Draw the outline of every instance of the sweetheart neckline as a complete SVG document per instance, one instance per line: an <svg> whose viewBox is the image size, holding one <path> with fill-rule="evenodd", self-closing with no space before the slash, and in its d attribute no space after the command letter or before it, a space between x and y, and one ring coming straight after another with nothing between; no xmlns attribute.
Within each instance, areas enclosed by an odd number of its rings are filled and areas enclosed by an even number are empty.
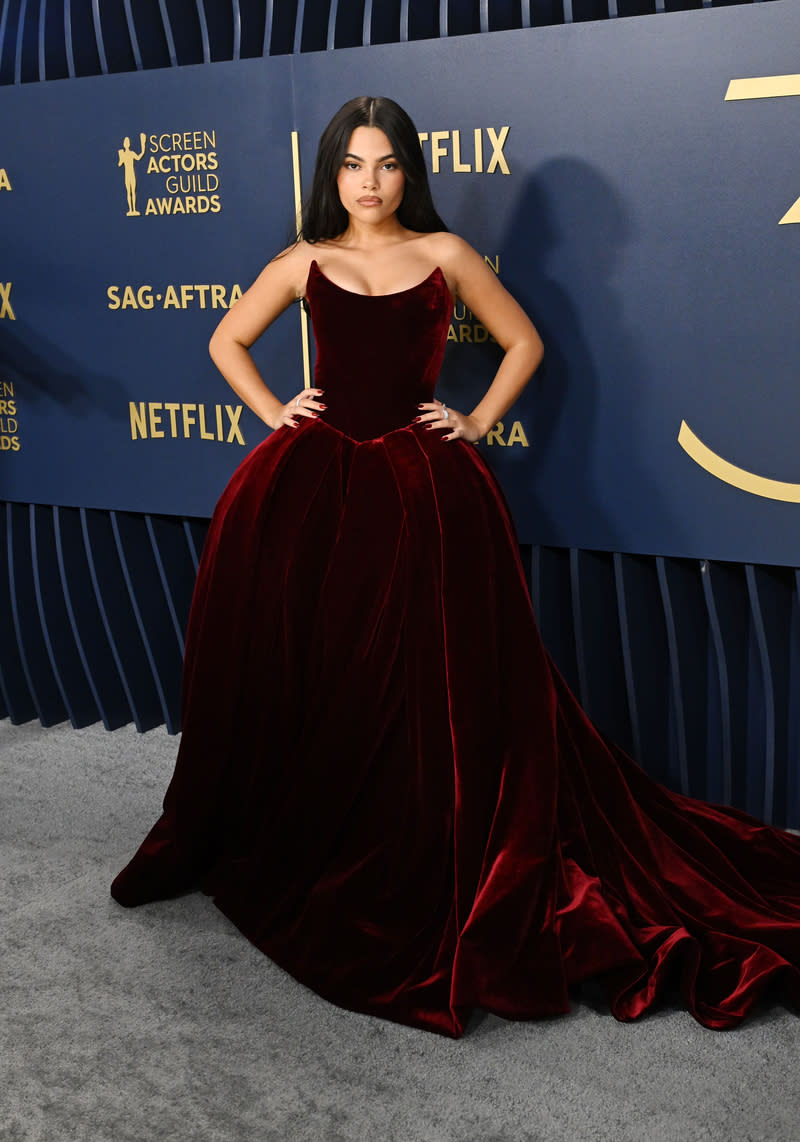
<svg viewBox="0 0 800 1142"><path fill-rule="evenodd" d="M316 259L312 259L309 268L309 275L312 268L316 268L317 274L330 285L344 293L357 297L370 299L387 298L394 298L418 289L426 284L438 273L447 284L442 270L439 265L435 266L425 278L414 285L404 289L380 294L366 294L343 287L331 279L323 272Z"/></svg>

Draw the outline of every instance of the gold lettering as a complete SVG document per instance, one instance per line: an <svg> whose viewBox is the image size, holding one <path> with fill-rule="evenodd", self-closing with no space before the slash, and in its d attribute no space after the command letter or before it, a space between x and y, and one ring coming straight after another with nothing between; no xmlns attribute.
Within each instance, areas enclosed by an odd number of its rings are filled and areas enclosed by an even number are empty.
<svg viewBox="0 0 800 1142"><path fill-rule="evenodd" d="M447 148L440 145L440 141L449 138L449 131L434 131L431 135L432 167L432 173L440 173L440 158L447 155Z"/></svg>
<svg viewBox="0 0 800 1142"><path fill-rule="evenodd" d="M12 186L5 168L0 168L0 190L5 190L12 191Z"/></svg>
<svg viewBox="0 0 800 1142"><path fill-rule="evenodd" d="M143 401L137 405L133 402L129 402L129 410L131 433L132 440L136 440L138 436L146 440L147 436L146 406Z"/></svg>
<svg viewBox="0 0 800 1142"><path fill-rule="evenodd" d="M234 284L231 289L231 292L229 300L229 306L233 306L242 296L242 291L240 285Z"/></svg>
<svg viewBox="0 0 800 1142"><path fill-rule="evenodd" d="M185 439L191 436L190 430L190 426L196 423L196 419L193 414L197 408L196 404L182 404L182 414L184 434Z"/></svg>
<svg viewBox="0 0 800 1142"><path fill-rule="evenodd" d="M159 173L158 161L152 154L148 162L146 174Z"/></svg>
<svg viewBox="0 0 800 1142"><path fill-rule="evenodd" d="M239 428L239 422L243 409L241 405L234 408L226 404L225 409L230 422L230 426L227 438L228 444L234 440L244 446L245 442Z"/></svg>
<svg viewBox="0 0 800 1142"><path fill-rule="evenodd" d="M161 410L163 406L161 402L150 402L148 407L149 411L149 416L150 434L151 438L163 438L166 433L160 428L161 422L161 413L157 410Z"/></svg>
<svg viewBox="0 0 800 1142"><path fill-rule="evenodd" d="M215 309L219 307L226 309L228 308L225 298L226 291L224 286L216 284L211 284L212 307Z"/></svg>
<svg viewBox="0 0 800 1142"><path fill-rule="evenodd" d="M163 309L172 308L180 309L180 303L174 286L168 285L165 292Z"/></svg>
<svg viewBox="0 0 800 1142"><path fill-rule="evenodd" d="M482 131L479 127L474 129L475 170L476 172L481 173L483 170L483 154Z"/></svg>
<svg viewBox="0 0 800 1142"><path fill-rule="evenodd" d="M451 323L448 328L447 341L458 342L458 338L453 324Z"/></svg>
<svg viewBox="0 0 800 1142"><path fill-rule="evenodd" d="M215 130L210 132L203 131L203 149L206 150L216 147L216 133Z"/></svg>
<svg viewBox="0 0 800 1142"><path fill-rule="evenodd" d="M213 433L207 431L205 417L205 406L201 403L198 407L198 411L200 432L201 439L210 440L216 439Z"/></svg>
<svg viewBox="0 0 800 1142"><path fill-rule="evenodd" d="M495 274L499 276L499 254L495 256L494 260L490 257L488 255L484 255L484 260L495 273Z"/></svg>
<svg viewBox="0 0 800 1142"><path fill-rule="evenodd" d="M512 446L518 443L522 446L528 448L529 444L522 425L520 421L514 421L508 439L508 446Z"/></svg>
<svg viewBox="0 0 800 1142"><path fill-rule="evenodd" d="M487 173L493 173L495 169L499 166L502 173L506 175L510 175L510 170L503 154L503 148L509 132L509 126L504 126L500 131L499 137L492 127L487 127L487 133L493 149L493 153L487 169Z"/></svg>
<svg viewBox="0 0 800 1142"><path fill-rule="evenodd" d="M177 412L180 408L180 404L178 403L171 402L163 404L165 409L169 414L170 418L170 429L172 438L176 438L178 435L177 420Z"/></svg>
<svg viewBox="0 0 800 1142"><path fill-rule="evenodd" d="M194 289L199 293L200 305L201 309L206 309L206 294L210 287L206 284L194 284Z"/></svg>
<svg viewBox="0 0 800 1142"><path fill-rule="evenodd" d="M4 283L0 282L0 319L16 320L15 314L11 305L10 296L13 283L9 282Z"/></svg>
<svg viewBox="0 0 800 1142"><path fill-rule="evenodd" d="M193 298L193 290L191 285L180 285L181 303L181 308L185 309Z"/></svg>
<svg viewBox="0 0 800 1142"><path fill-rule="evenodd" d="M493 428L487 433L486 440L487 445L499 444L501 446L506 446L503 437L504 426L502 421L498 421L494 428Z"/></svg>
<svg viewBox="0 0 800 1142"><path fill-rule="evenodd" d="M453 169L455 173L467 172L471 172L471 166L461 162L460 139L460 131L455 129L452 133L453 163Z"/></svg>
<svg viewBox="0 0 800 1142"><path fill-rule="evenodd" d="M472 332L471 327L467 324L459 324L459 343L467 342L471 343L472 339Z"/></svg>
<svg viewBox="0 0 800 1142"><path fill-rule="evenodd" d="M14 397L15 393L13 383L10 382L0 381L0 395Z"/></svg>

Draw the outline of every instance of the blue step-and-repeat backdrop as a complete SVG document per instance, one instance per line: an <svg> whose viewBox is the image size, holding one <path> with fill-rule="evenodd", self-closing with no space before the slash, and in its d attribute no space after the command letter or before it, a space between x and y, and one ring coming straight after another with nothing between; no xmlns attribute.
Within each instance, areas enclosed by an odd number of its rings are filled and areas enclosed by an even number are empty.
<svg viewBox="0 0 800 1142"><path fill-rule="evenodd" d="M181 515L208 515L232 470L268 431L229 391L207 356L207 341L220 317L293 233L297 171L308 187L318 135L336 107L356 93L387 94L406 106L418 126L437 204L448 225L475 245L529 312L546 340L546 364L512 411L481 446L506 488L523 542L797 565L800 555L800 397L798 393L800 237L800 10L787 4L742 7L432 41L5 88L0 98L0 499ZM455 308L439 395L467 409L491 378L500 353L488 333L460 303ZM285 399L303 383L300 307L291 307L253 351L269 385Z"/></svg>

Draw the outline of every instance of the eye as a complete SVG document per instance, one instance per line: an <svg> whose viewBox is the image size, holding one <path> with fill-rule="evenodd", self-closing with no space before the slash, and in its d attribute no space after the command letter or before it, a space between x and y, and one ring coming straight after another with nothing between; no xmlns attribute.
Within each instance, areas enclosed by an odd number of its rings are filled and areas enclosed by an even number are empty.
<svg viewBox="0 0 800 1142"><path fill-rule="evenodd" d="M345 169L354 170L358 169L359 164L353 160L346 160L343 165L344 165Z"/></svg>

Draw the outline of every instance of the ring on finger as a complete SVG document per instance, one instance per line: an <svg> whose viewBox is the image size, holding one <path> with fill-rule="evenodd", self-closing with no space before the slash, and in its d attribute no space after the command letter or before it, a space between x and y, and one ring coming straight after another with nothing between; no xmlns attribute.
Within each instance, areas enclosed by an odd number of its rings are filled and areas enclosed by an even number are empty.
<svg viewBox="0 0 800 1142"><path fill-rule="evenodd" d="M442 416L445 420L449 419L449 412L445 403L442 403Z"/></svg>

